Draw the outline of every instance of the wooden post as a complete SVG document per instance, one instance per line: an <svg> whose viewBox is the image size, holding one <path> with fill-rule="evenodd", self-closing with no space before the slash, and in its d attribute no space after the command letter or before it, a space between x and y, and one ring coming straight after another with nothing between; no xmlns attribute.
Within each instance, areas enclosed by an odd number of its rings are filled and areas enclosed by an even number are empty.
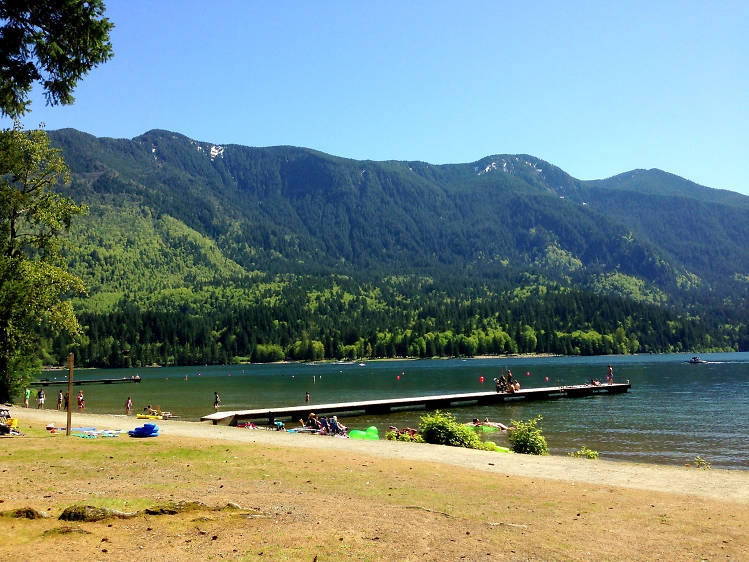
<svg viewBox="0 0 749 562"><path fill-rule="evenodd" d="M66 436L70 436L71 434L72 413L73 395L73 378L74 354L71 352L68 357L69 370L68 387L67 421L66 428Z"/></svg>

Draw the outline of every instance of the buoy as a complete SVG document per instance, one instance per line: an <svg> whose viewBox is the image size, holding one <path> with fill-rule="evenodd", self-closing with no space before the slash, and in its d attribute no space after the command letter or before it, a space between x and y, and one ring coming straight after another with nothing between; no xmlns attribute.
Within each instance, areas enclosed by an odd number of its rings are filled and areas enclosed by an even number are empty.
<svg viewBox="0 0 749 562"><path fill-rule="evenodd" d="M480 376L479 380L483 383L484 381L484 377L482 376Z"/></svg>
<svg viewBox="0 0 749 562"><path fill-rule="evenodd" d="M530 376L530 372L527 372L526 375L529 376Z"/></svg>
<svg viewBox="0 0 749 562"><path fill-rule="evenodd" d="M400 380L400 375L397 375L396 379L399 380Z"/></svg>

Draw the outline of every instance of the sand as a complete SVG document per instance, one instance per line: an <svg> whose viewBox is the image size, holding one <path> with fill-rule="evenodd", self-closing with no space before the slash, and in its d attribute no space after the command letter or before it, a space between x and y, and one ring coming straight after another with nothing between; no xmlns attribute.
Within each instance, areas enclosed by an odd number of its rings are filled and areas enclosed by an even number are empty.
<svg viewBox="0 0 749 562"><path fill-rule="evenodd" d="M506 475L548 479L573 483L585 483L647 491L655 491L749 504L749 471L715 469L703 470L694 467L661 465L582 459L567 457L506 454L427 444L414 444L390 441L357 440L315 435L306 435L257 429L253 430L224 426L215 426L207 422L189 422L173 420L159 420L160 435L264 444L281 447L349 451L377 457L439 463ZM96 427L100 429L130 430L150 420L138 420L134 416L76 413L72 416L72 427ZM49 410L28 409L13 407L10 414L20 419L21 426L42 428L50 423L65 427L66 413Z"/></svg>

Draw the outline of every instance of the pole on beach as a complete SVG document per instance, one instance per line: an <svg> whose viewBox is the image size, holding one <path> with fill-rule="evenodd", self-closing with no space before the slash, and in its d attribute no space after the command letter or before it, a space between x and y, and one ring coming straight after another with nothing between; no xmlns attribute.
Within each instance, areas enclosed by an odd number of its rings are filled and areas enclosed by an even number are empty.
<svg viewBox="0 0 749 562"><path fill-rule="evenodd" d="M68 383L67 423L66 426L66 436L70 436L71 432L72 406L73 396L72 398L73 390L74 354L71 352L68 357L69 370Z"/></svg>

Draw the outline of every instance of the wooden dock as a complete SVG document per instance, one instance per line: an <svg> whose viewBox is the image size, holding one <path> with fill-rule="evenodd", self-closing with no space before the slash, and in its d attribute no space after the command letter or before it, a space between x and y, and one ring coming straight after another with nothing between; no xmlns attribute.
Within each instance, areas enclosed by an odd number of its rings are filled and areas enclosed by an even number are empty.
<svg viewBox="0 0 749 562"><path fill-rule="evenodd" d="M133 383L140 383L142 379L140 378L117 378L113 379L74 379L73 384L76 386L87 384L110 384ZM29 386L35 387L40 386L67 385L68 383L67 378L63 378L59 380L43 379L29 383Z"/></svg>
<svg viewBox="0 0 749 562"><path fill-rule="evenodd" d="M485 405L511 400L525 399L529 400L557 398L574 398L606 393L611 394L626 393L632 385L628 381L624 383L604 384L599 386L587 384L583 385L562 386L522 389L513 393L501 392L481 392L373 400L325 404L306 404L297 406L233 411L220 411L201 417L201 421L210 421L214 424L234 425L245 420L265 420L272 425L277 419L288 419L294 421L307 418L310 412L326 415L346 413L385 414L393 410L440 409L476 404Z"/></svg>

